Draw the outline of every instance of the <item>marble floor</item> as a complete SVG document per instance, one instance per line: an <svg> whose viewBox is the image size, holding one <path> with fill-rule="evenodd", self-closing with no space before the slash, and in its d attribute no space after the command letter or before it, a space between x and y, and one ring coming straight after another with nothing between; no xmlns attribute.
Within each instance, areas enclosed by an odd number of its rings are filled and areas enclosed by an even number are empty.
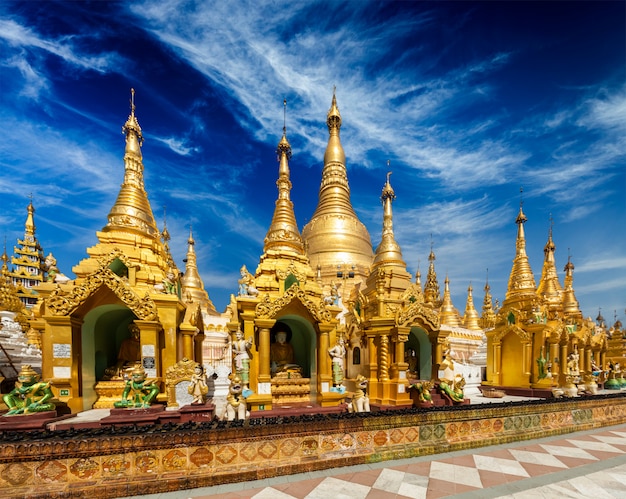
<svg viewBox="0 0 626 499"><path fill-rule="evenodd" d="M482 498L508 497L513 498L626 498L626 424L617 426L539 439L429 456L346 467L243 483L237 483L169 493L135 496L154 499L191 499L214 498L233 499L251 498L258 499L368 499L417 498L434 499L443 497Z"/></svg>

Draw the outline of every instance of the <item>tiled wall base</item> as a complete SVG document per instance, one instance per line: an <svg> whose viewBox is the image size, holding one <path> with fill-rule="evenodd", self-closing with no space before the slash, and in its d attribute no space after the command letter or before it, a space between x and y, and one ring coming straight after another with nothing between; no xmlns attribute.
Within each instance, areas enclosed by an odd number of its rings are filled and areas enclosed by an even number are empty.
<svg viewBox="0 0 626 499"><path fill-rule="evenodd" d="M135 434L94 436L88 433L32 441L0 442L0 489L2 497L37 498L86 497L93 499L171 491L363 463L437 453L565 433L626 422L626 397L615 396L515 405L500 404L471 406L453 411L429 411L404 414L382 413L346 418L326 417L322 419L292 423L253 425L241 428L210 428L206 425L189 429Z"/></svg>

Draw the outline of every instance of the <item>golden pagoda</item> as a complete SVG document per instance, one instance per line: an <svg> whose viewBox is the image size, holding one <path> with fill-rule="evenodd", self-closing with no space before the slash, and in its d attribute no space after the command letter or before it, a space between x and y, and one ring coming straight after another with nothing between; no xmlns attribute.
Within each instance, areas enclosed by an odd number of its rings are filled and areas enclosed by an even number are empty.
<svg viewBox="0 0 626 499"><path fill-rule="evenodd" d="M188 243L188 248L185 261L185 271L181 279L182 295L185 301L199 303L201 309L209 315L214 316L219 315L205 288L202 280L199 274L197 264L197 259L195 251L195 241L193 237L192 229L190 228Z"/></svg>
<svg viewBox="0 0 626 499"><path fill-rule="evenodd" d="M315 402L322 406L337 405L343 401L344 395L331 391L332 372L328 350L337 340L337 315L341 310L324 299L320 285L310 264L297 224L290 195L291 189L289 162L292 155L285 124L277 149L277 157L279 164L277 185L278 195L272 220L265 238L263 252L253 276L244 265L241 270L240 293L231 299L232 316L229 324L235 357L246 361L234 361L233 368L252 392L246 399L251 409L266 410L287 404ZM245 344L252 345L250 354Z"/></svg>
<svg viewBox="0 0 626 499"><path fill-rule="evenodd" d="M27 217L25 223L24 239L18 239L18 246L14 246L14 256L11 257L11 265L14 267L8 273L17 289L17 293L21 301L27 308L31 308L36 304L38 296L36 288L43 282L46 269L43 250L39 242L36 237L36 227L34 221L34 217L35 209L31 200L27 208Z"/></svg>
<svg viewBox="0 0 626 499"><path fill-rule="evenodd" d="M566 289L561 288L556 271L554 255L556 247L553 241L551 226L544 250L544 262L540 284L536 287L526 252L524 225L527 220L520 202L520 210L516 219L517 229L516 250L505 299L497 314L494 328L487 331L487 380L483 384L501 387L512 393L545 394L553 387L563 387L591 373L591 358L604 362L606 347L604 332L596 330L591 322L583 320L573 289L573 265L569 261L565 268L566 274Z"/></svg>
<svg viewBox="0 0 626 499"><path fill-rule="evenodd" d="M198 345L202 340L201 314L186 313L188 306L181 300L179 274L157 228L144 186L141 147L143 139L141 128L135 115L134 90L131 90L131 112L122 130L125 136L124 179L117 198L108 216L108 223L96 235L99 243L87 249L88 257L72 268L77 279L64 283L43 283L39 288L41 294L30 326L42 333L42 378L51 380L57 397L68 404L73 411L112 406L114 400L119 400L123 386L120 357L124 344L131 340L130 326L139 328L139 345L134 350L135 359L124 359L124 364L141 363L149 377L161 384L166 370L184 357L193 360L201 349Z"/></svg>
<svg viewBox="0 0 626 499"><path fill-rule="evenodd" d="M333 92L331 107L328 112L326 121L329 132L329 139L325 152L318 204L313 215L302 231L302 236L311 264L316 266L319 278L326 288L334 281L343 288L340 292L344 299L350 295L354 286L364 286L373 257L371 238L365 226L359 219L352 207L346 167L346 157L340 138L340 131L342 120L337 104L336 94Z"/></svg>

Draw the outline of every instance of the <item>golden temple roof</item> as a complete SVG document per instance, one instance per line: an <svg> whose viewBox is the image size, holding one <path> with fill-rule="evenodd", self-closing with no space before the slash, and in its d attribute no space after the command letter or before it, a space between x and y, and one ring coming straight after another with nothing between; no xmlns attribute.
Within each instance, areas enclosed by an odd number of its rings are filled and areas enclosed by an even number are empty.
<svg viewBox="0 0 626 499"><path fill-rule="evenodd" d="M304 245L297 224L293 207L293 203L290 199L290 193L292 186L290 178L289 160L292 154L291 147L286 136L286 123L283 128L283 134L276 151L279 164L279 176L276 183L278 190L278 197L275 204L275 208L271 224L264 241L264 253L269 250L282 251L290 251L302 255L304 254ZM286 109L286 100L284 100L284 105Z"/></svg>
<svg viewBox="0 0 626 499"><path fill-rule="evenodd" d="M181 279L182 293L184 299L191 298L194 303L199 303L202 309L206 311L211 315L218 315L214 305L210 299L198 271L196 254L194 249L195 243L192 233L192 229L190 228L187 251L185 272Z"/></svg>
<svg viewBox="0 0 626 499"><path fill-rule="evenodd" d="M325 284L336 278L337 266L345 266L354 267L354 282L364 282L373 259L371 239L366 227L358 218L351 203L344 153L339 134L342 120L339 111L335 94L333 94L332 103L327 118L329 138L324 157L324 163L317 207L311 219L302 230L302 237L305 243L310 261L320 265L322 278ZM344 295L348 290L344 289Z"/></svg>
<svg viewBox="0 0 626 499"><path fill-rule="evenodd" d="M141 235L156 238L159 234L144 186L143 172L144 168L142 160L141 146L143 141L142 131L135 115L134 89L131 89L131 112L122 130L126 137L126 143L124 159L125 167L125 175L117 199L108 216L108 223L102 230L103 232L118 231L137 233Z"/></svg>

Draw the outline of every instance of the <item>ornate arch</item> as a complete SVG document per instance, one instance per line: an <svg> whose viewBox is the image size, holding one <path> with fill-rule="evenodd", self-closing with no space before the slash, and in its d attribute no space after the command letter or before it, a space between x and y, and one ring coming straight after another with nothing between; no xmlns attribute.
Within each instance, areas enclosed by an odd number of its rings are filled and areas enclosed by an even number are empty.
<svg viewBox="0 0 626 499"><path fill-rule="evenodd" d="M275 318L279 312L294 300L298 300L306 309L317 322L332 322L333 316L327 308L322 300L317 304L309 298L303 289L296 282L290 288L286 290L282 296L273 301L267 293L255 309L255 314L256 318L271 319Z"/></svg>
<svg viewBox="0 0 626 499"><path fill-rule="evenodd" d="M416 301L408 306L400 309L396 312L395 322L397 326L408 326L417 322L429 326L433 330L438 330L440 327L439 317L432 309L424 305L424 303L420 301Z"/></svg>
<svg viewBox="0 0 626 499"><path fill-rule="evenodd" d="M493 336L493 342L500 342L508 333L512 332L519 336L522 341L530 341L532 336L530 332L526 331L515 324L510 324L503 328Z"/></svg>
<svg viewBox="0 0 626 499"><path fill-rule="evenodd" d="M113 272L107 265L101 265L98 270L85 278L83 284L75 285L67 295L58 285L45 301L46 309L54 316L67 316L71 314L102 286L108 287L139 319L149 321L157 320L157 306L147 293L142 299L130 288L126 281Z"/></svg>

